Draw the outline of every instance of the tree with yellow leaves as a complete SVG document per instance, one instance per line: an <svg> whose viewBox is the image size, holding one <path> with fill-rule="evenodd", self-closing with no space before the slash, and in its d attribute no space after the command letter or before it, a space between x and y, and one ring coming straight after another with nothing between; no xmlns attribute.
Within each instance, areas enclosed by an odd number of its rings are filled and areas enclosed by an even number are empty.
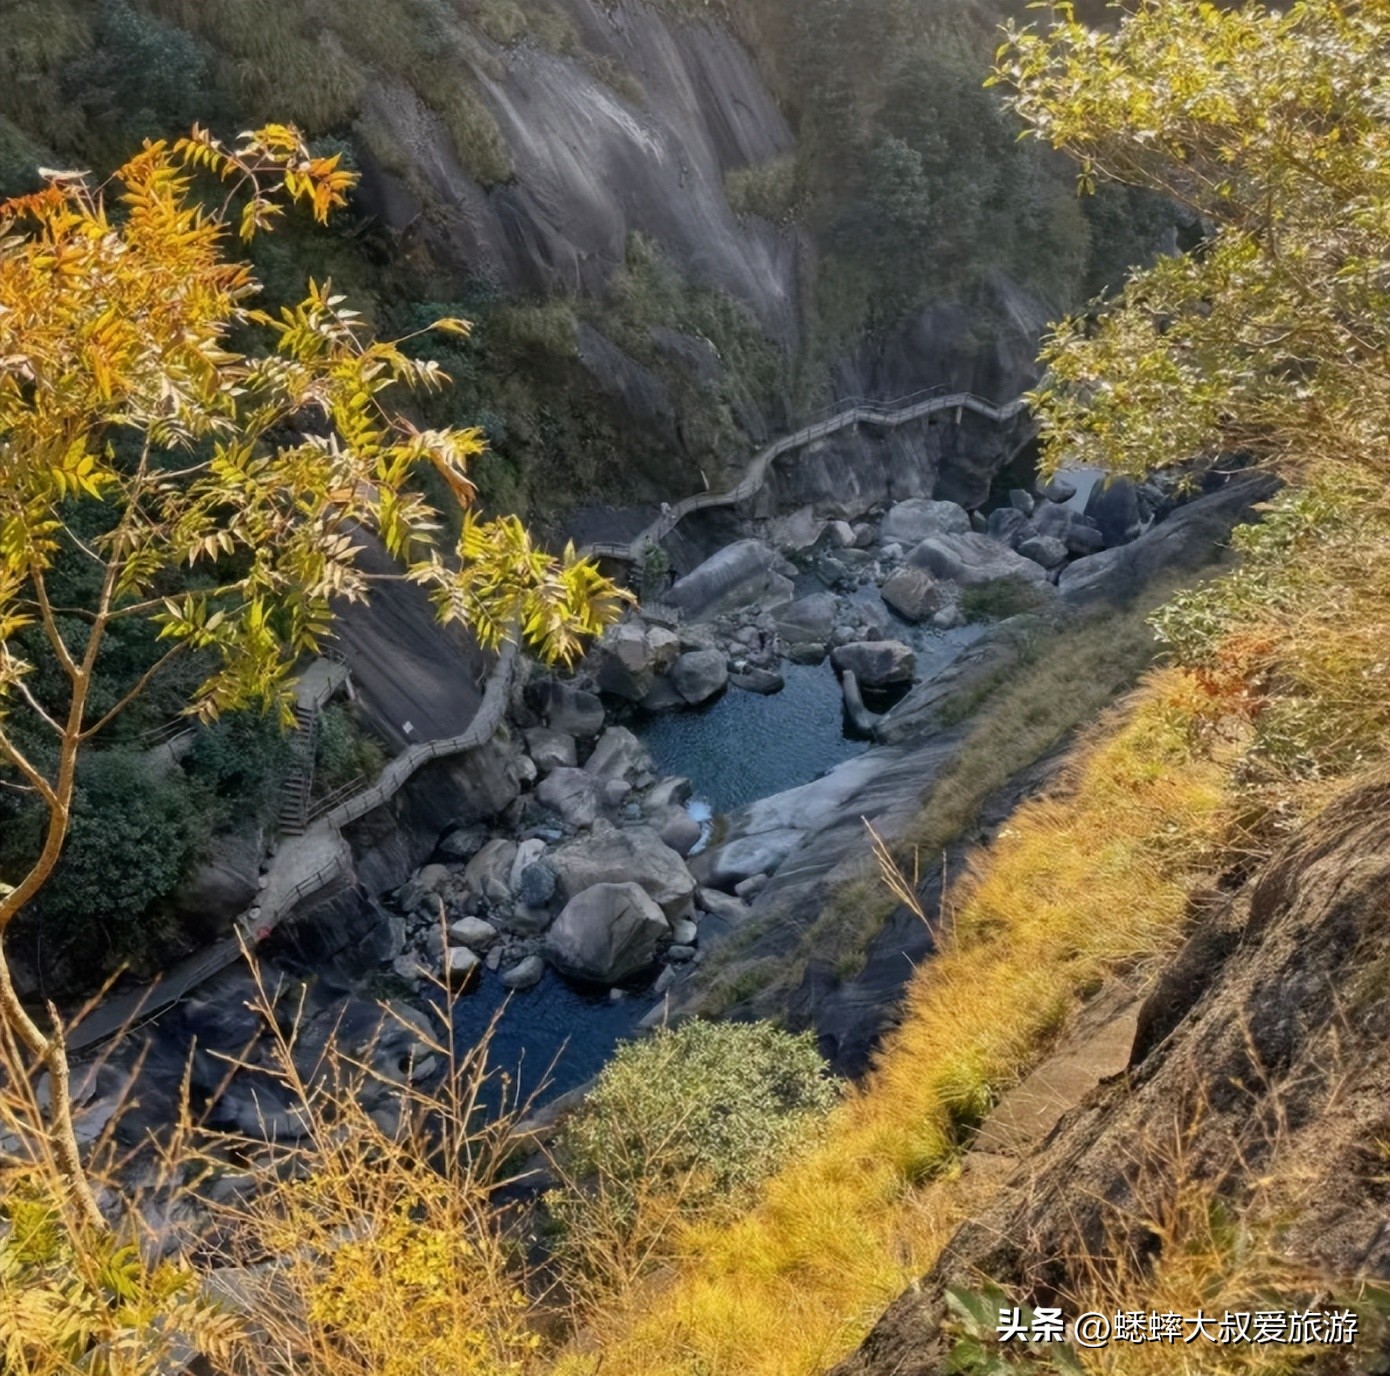
<svg viewBox="0 0 1390 1376"><path fill-rule="evenodd" d="M321 222L343 201L353 179L332 159L314 158L293 129L270 125L227 147L200 129L174 144L150 143L102 185L83 174L49 173L42 192L0 205L0 780L42 802L46 822L37 856L0 894L0 937L51 876L67 837L81 752L180 659L206 667L186 709L203 720L253 704L287 711L296 663L319 649L332 626L334 600L364 601L372 580L358 563L362 532L377 534L406 577L427 588L442 620L463 622L491 649L517 632L547 661L567 661L617 613L623 594L569 548L561 559L536 550L519 521L467 519L452 558L439 548L440 519L411 481L429 464L465 507L475 497L466 466L485 446L478 430L421 430L390 406L390 394L445 386L439 365L406 356L399 341L376 341L330 286L311 283L307 299L274 315L257 304L258 282L227 246L271 228L286 205L305 204ZM90 1223L101 1218L83 1175L68 1104L66 1055L56 1011L47 1027L22 1004L6 962L0 959L0 1023L51 1077L49 1144ZM95 691L114 632L139 618L157 627L161 652L117 695ZM55 601L55 567L76 560L96 593L75 607ZM466 321L439 320L437 330L466 333ZM210 205L197 192L207 183L219 194Z"/></svg>

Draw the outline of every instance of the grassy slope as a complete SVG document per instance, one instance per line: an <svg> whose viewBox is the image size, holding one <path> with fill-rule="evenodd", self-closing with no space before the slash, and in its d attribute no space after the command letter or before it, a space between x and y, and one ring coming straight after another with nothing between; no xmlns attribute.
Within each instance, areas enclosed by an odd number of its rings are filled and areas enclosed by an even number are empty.
<svg viewBox="0 0 1390 1376"><path fill-rule="evenodd" d="M603 1355L602 1371L628 1376L813 1376L857 1344L885 1304L928 1266L961 1212L963 1195L930 1184L950 1170L991 1101L1038 1059L1069 1015L1110 970L1149 961L1174 947L1182 928L1187 893L1208 873L1223 830L1226 771L1197 742L1202 700L1187 675L1168 670L1150 677L1129 710L1110 717L1078 753L1062 796L1026 804L956 895L944 950L916 977L905 1017L868 1084L841 1109L823 1143L770 1182L759 1208L729 1225L688 1232L686 1259L657 1295L644 1293L600 1316L587 1339ZM593 1356L577 1352L559 1361L556 1371L571 1376L596 1371Z"/></svg>

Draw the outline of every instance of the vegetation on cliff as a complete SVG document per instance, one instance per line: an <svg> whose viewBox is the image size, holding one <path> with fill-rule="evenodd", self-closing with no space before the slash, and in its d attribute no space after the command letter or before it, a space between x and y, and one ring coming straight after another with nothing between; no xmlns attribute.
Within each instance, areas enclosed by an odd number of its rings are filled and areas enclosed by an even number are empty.
<svg viewBox="0 0 1390 1376"><path fill-rule="evenodd" d="M369 599L373 578L359 564L358 531L374 532L408 578L426 588L442 623L461 622L489 649L520 636L548 661L567 661L616 614L624 595L571 548L562 559L540 552L515 517L479 522L469 512L448 558L438 544L438 517L411 480L429 466L463 507L475 495L465 466L484 446L478 431L424 430L390 408L393 392L437 388L448 380L438 366L369 336L352 310L324 284L276 318L254 301L260 289L248 266L225 257L231 229L247 242L297 201L325 220L352 180L334 158L314 158L294 130L270 125L228 149L200 130L173 146L151 142L99 187L80 174L54 174L44 191L0 205L0 622L0 760L7 792L40 815L34 850L7 856L14 867L0 893L0 935L45 892L73 828L79 769L108 728L171 667L195 664L185 714L204 721L249 708L290 720L295 667L324 648L337 601ZM178 830L178 799L157 781L133 805L108 796L108 809L76 818L83 847L65 877L67 910L150 899L177 880L193 837ZM54 1147L92 1223L101 1219L84 1179L68 1112L62 1027L44 1027L20 1001L7 960L0 960L0 1018L49 1075ZM92 893L110 874L81 872L96 848L84 828L130 826L163 840L123 893ZM147 653L137 672L114 684L106 677L108 644L129 671L129 626ZM193 191L200 173L222 193L209 209ZM466 334L467 322L444 318L435 329ZM86 771L88 803L101 777Z"/></svg>
<svg viewBox="0 0 1390 1376"><path fill-rule="evenodd" d="M566 1376L812 1376L856 1347L887 1303L926 1270L990 1186L961 1168L978 1127L1003 1093L1044 1056L1086 997L1119 973L1143 989L1184 938L1196 895L1263 862L1283 831L1384 761L1390 690L1385 657L1390 529L1384 502L1387 207L1386 71L1390 69L1390 15L1382 0L1308 0L1281 11L1146 3L1099 31L1060 11L1046 30L1011 34L996 73L1025 121L1084 170L1186 203L1205 225L1203 244L1136 274L1120 296L1062 324L1045 350L1051 378L1036 398L1052 465L1076 453L1122 473L1166 463L1256 461L1277 465L1291 486L1239 541L1246 562L1237 573L1174 599L1154 620L1172 659L1090 733L1055 792L1023 807L934 915L940 949L915 979L903 1020L870 1076L737 1216L663 1215L665 1270L591 1311L576 1341L540 1351L507 1286L517 1261L478 1202L492 1186L421 1170L428 1153L354 1156L350 1169L389 1188L337 1195L294 1177L272 1201L267 1244L317 1263L309 1325L287 1310L300 1352L350 1353L341 1371L378 1368L411 1319L401 1295L434 1301L474 1332L473 1371L549 1365ZM1289 1276L1252 1245L1253 1222L1209 1180L1189 1194L1146 1253L1091 1257L1090 1296L1177 1308L1279 1298ZM75 1294L88 1313L129 1312L107 1296L132 1290L156 1312L182 1289L167 1274L113 1276L112 1258L71 1218L76 1251L50 1237L61 1188L42 1214L10 1209L0 1284L58 1274L56 1310ZM925 233L916 179L926 160L903 138L869 140L880 214ZM1246 1348L1204 1354L1207 1370L1288 1371L1307 1353ZM1144 1350L1075 1355L1095 1371L1162 1370ZM321 1120L319 1139L340 1154L381 1146L373 1127L337 1135ZM337 1245L364 1212L388 1248ZM1356 998L1383 998L1384 969L1358 972ZM978 1344L958 1357L985 1371L992 1356ZM466 1222L482 1245L460 1255L457 1231ZM65 1370L29 1360L29 1347L5 1334L31 1370ZM789 176L780 167L756 195L770 197ZM827 87L857 119L855 92ZM939 842L929 799L921 839Z"/></svg>

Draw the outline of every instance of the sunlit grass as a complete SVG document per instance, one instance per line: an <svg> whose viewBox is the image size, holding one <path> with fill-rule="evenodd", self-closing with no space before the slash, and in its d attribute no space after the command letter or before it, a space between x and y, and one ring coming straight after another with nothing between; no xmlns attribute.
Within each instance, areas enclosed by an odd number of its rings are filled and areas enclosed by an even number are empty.
<svg viewBox="0 0 1390 1376"><path fill-rule="evenodd" d="M885 1305L928 1266L963 1211L965 1195L930 1184L948 1173L985 1110L1041 1055L1080 998L1110 970L1155 958L1179 939L1188 891L1207 870L1223 830L1225 770L1192 744L1199 703L1188 678L1171 670L1149 679L1127 720L1111 724L1070 769L1065 795L1024 806L953 898L943 952L920 971L909 991L905 1017L868 1082L838 1112L823 1143L772 1180L759 1207L731 1226L687 1230L685 1262L657 1296L597 1319L585 1346L603 1353L602 1371L625 1376L809 1376L826 1368L859 1341ZM593 1372L593 1355L576 1353L560 1359L557 1372Z"/></svg>

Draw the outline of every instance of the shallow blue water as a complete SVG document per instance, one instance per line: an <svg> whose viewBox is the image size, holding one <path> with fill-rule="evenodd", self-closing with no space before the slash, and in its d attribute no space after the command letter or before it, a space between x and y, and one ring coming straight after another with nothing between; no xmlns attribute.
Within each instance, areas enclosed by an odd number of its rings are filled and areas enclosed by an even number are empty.
<svg viewBox="0 0 1390 1376"><path fill-rule="evenodd" d="M493 1018L498 1016L490 1047L489 1067L510 1077L505 1096L509 1103L537 1094L541 1102L573 1089L599 1072L610 1058L618 1041L636 1034L636 1024L654 1004L648 988L614 1002L606 989L577 988L548 968L539 985L509 995L495 972L484 970L474 988L453 1001L453 1023L459 1047L474 1046L483 1038Z"/></svg>
<svg viewBox="0 0 1390 1376"><path fill-rule="evenodd" d="M866 750L869 743L844 736L843 701L838 681L827 661L816 667L785 663L780 667L786 684L782 691L767 697L731 687L720 699L706 707L638 719L630 725L650 750L658 775L681 775L691 780L696 795L718 814L814 779L835 765Z"/></svg>

